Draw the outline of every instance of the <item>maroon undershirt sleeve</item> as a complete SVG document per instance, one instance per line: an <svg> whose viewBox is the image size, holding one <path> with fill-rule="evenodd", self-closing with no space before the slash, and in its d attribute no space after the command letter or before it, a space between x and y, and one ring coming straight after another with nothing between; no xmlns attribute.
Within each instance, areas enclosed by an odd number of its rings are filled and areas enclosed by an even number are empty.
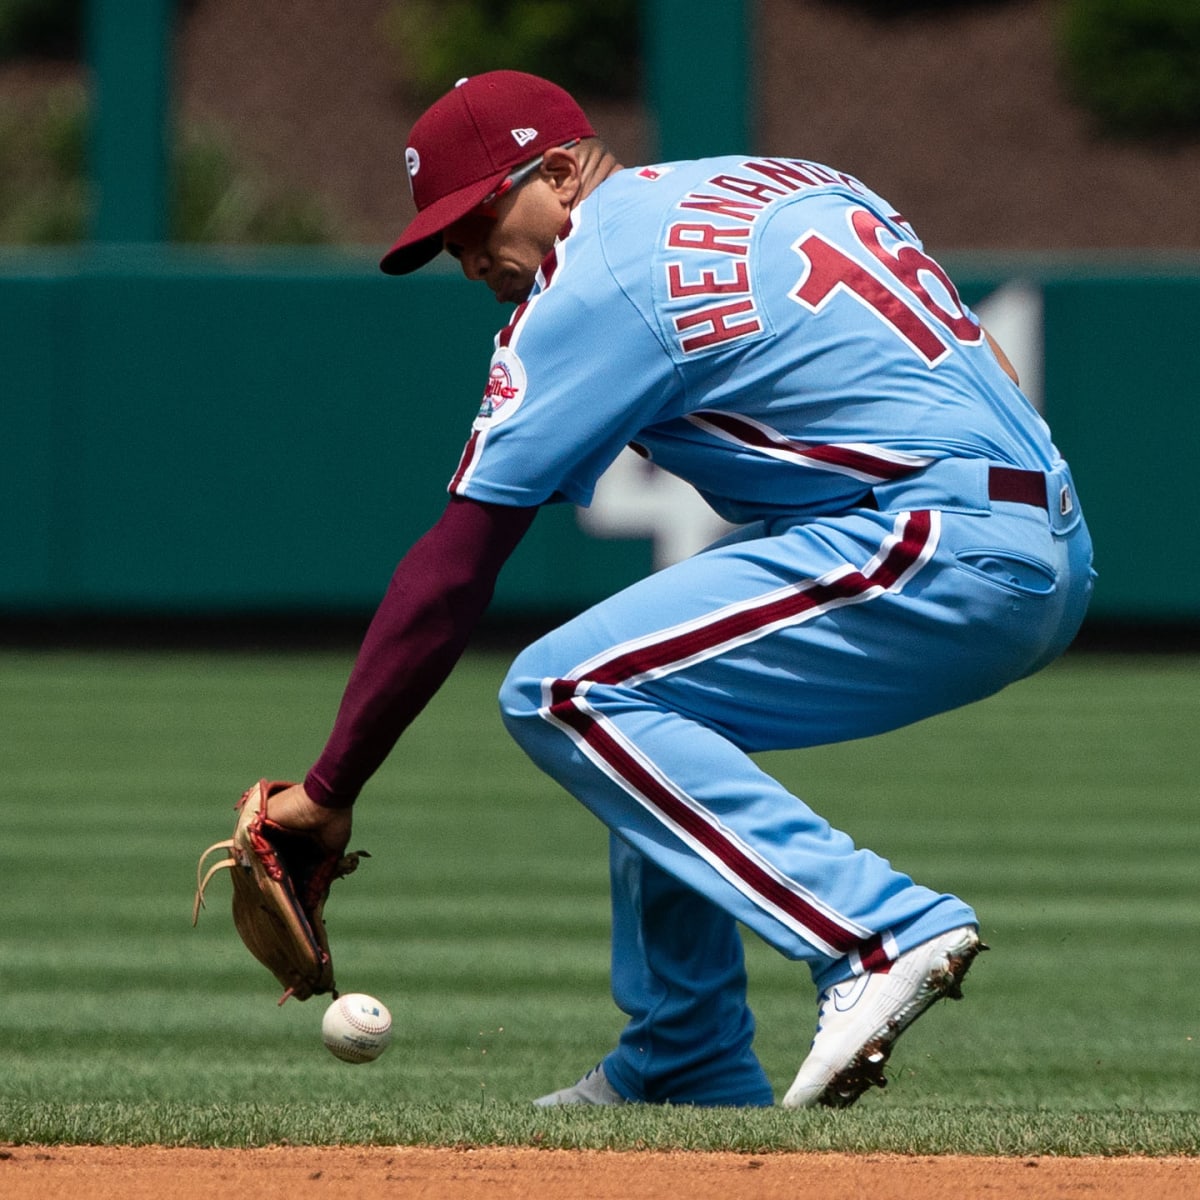
<svg viewBox="0 0 1200 1200"><path fill-rule="evenodd" d="M364 784L388 756L402 732L438 690L460 656L475 625L490 602L499 571L533 521L537 509L495 505L453 497L440 518L401 560L367 631L346 688L330 738L304 781L309 796L326 807L347 807L354 802Z"/></svg>

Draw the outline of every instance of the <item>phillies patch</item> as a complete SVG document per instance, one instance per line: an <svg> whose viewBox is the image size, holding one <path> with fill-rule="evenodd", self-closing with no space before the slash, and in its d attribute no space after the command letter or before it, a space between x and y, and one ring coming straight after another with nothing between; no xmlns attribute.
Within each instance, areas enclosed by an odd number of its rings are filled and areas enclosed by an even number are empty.
<svg viewBox="0 0 1200 1200"><path fill-rule="evenodd" d="M516 352L508 346L499 347L493 356L480 408L475 420L473 428L480 431L491 428L512 415L519 407L526 391L527 381L524 367Z"/></svg>

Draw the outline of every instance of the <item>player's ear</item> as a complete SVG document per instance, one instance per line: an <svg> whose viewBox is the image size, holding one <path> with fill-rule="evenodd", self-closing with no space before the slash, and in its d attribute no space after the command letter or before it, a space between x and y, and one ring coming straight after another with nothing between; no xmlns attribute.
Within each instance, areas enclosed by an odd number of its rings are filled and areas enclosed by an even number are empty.
<svg viewBox="0 0 1200 1200"><path fill-rule="evenodd" d="M580 190L582 182L582 172L580 159L572 148L554 147L544 153L541 169L542 175L555 192L560 201L569 206L574 202Z"/></svg>

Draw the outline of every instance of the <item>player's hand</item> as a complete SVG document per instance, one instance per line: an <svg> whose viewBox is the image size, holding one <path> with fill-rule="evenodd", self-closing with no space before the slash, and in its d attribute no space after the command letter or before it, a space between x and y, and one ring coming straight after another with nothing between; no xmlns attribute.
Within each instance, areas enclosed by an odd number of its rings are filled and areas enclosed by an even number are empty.
<svg viewBox="0 0 1200 1200"><path fill-rule="evenodd" d="M352 823L352 810L348 808L329 808L318 805L309 797L302 784L296 784L270 797L269 814L271 820L288 829L313 834L324 849L339 856L345 853L351 835Z"/></svg>

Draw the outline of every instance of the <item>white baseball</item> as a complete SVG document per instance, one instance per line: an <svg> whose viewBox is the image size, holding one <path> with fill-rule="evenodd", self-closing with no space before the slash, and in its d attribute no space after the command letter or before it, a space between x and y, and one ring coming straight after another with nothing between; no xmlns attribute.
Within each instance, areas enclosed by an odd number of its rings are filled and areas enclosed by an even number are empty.
<svg viewBox="0 0 1200 1200"><path fill-rule="evenodd" d="M374 1060L385 1050L391 1039L392 1019L389 1010L382 1002L366 994L352 993L343 995L331 1003L322 1018L322 1037L325 1045L335 1057L350 1063L360 1063Z"/></svg>

